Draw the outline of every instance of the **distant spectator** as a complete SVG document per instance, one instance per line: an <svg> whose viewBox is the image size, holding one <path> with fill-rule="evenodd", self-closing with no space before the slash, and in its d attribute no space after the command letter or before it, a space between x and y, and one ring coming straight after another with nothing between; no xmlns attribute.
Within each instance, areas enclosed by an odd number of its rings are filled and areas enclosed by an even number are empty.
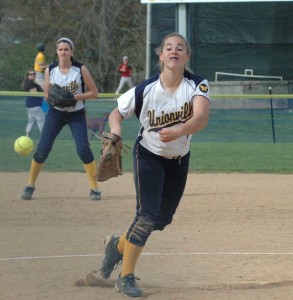
<svg viewBox="0 0 293 300"><path fill-rule="evenodd" d="M44 123L45 119L45 115L42 109L42 107L43 97L27 96L26 99L25 105L26 109L28 112L28 122L26 128L26 136L30 136L31 135L31 131L33 126L36 121L40 132L42 132L42 130ZM38 84L35 81L36 74L34 70L33 69L29 69L26 75L26 79L24 83L24 90L28 92L43 92L43 88Z"/></svg>
<svg viewBox="0 0 293 300"><path fill-rule="evenodd" d="M46 58L44 53L45 51L45 44L41 43L38 43L36 47L38 51L38 52L35 58L34 66L34 70L36 73L36 77L35 79L38 84L43 88L44 88L45 70L48 65L46 63Z"/></svg>
<svg viewBox="0 0 293 300"><path fill-rule="evenodd" d="M132 69L130 65L128 65L128 58L129 57L125 56L123 58L123 62L118 68L118 72L120 73L120 77L121 76L119 85L115 93L115 94L119 94L122 90L125 84L127 84L129 88L129 89L133 87L132 79L131 75Z"/></svg>

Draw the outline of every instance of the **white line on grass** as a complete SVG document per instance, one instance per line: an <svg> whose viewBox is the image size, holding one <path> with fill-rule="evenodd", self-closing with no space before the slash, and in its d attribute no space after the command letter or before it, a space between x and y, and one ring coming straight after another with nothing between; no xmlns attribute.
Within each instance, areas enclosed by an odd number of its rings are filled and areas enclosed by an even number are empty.
<svg viewBox="0 0 293 300"><path fill-rule="evenodd" d="M240 255L247 256L289 256L293 255L293 253L281 252L194 252L192 253L142 253L143 256L199 256L203 255L212 256L222 255L231 256L237 256L235 255L242 256ZM4 258L0 258L0 261L27 260L44 259L64 258L85 257L97 257L104 256L104 254L74 254L72 255L65 255L43 256L36 256L16 257Z"/></svg>

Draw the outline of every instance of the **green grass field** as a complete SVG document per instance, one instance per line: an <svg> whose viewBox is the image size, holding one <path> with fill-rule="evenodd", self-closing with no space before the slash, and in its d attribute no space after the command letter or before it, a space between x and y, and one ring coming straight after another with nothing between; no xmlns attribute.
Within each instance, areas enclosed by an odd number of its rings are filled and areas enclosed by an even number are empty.
<svg viewBox="0 0 293 300"><path fill-rule="evenodd" d="M273 143L271 111L267 109L257 109L253 110L243 109L212 109L209 124L206 129L194 136L191 149L190 171L195 172L233 172L256 173L293 173L293 115L291 110L274 110L275 135L276 143ZM25 134L25 128L27 120L27 113L24 107L24 97L1 97L0 126L0 171L13 172L28 171L32 155L23 158L13 151L13 145L16 138ZM65 127L58 137L44 168L44 171L83 171L82 165L75 151L75 146L68 127ZM110 112L116 105L115 101L96 100L87 102L86 106L88 115L100 117L106 112ZM125 144L132 146L138 131L139 125L137 120L134 118L123 123L123 138ZM101 142L96 139L90 141L96 160L100 157ZM132 171L132 158L130 149L123 159L125 171ZM37 145L39 134L36 124L32 133L33 140Z"/></svg>
<svg viewBox="0 0 293 300"><path fill-rule="evenodd" d="M293 143L274 144L272 143L242 143L220 142L193 142L191 149L190 171L203 173L208 172L214 173L219 172L229 173L233 172L252 173L293 173ZM76 154L74 144L72 140L57 140L43 170L46 171L72 171L83 172L82 164ZM23 158L13 151L13 139L5 139L5 142L0 144L0 171L11 172L28 171L32 155ZM124 171L132 171L132 149L123 154L123 161ZM97 160L100 155L101 143L97 140L91 141L92 149ZM125 144L132 146L133 141L124 141Z"/></svg>

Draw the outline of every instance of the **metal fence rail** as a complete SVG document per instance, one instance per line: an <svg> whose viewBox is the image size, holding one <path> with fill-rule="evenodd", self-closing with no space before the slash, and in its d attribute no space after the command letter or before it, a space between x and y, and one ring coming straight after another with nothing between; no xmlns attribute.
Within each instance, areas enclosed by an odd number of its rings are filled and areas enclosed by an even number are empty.
<svg viewBox="0 0 293 300"><path fill-rule="evenodd" d="M293 124L293 108L288 107L280 109L276 109L278 102L284 99L292 99L293 95L212 95L212 99L226 99L230 98L241 102L243 98L260 99L266 102L266 108L257 109L244 107L235 109L217 109L211 106L210 118L208 126L204 130L193 136L193 141L207 142L247 142L270 143L274 142L279 143L293 143L293 136L292 132ZM27 121L27 112L24 106L26 93L18 92L14 95L1 92L0 97L1 108L0 113L0 139L15 139L21 135L25 134L25 129ZM116 106L116 101L112 94L102 95L104 98L100 98L86 102L86 107L87 115L93 117L102 117L103 114L111 112ZM123 122L123 131L124 139L129 140L135 140L140 126L136 117ZM58 139L72 139L71 134L67 127L59 134ZM36 139L40 136L36 125L32 132L32 137ZM40 92L36 94L40 97ZM27 93L31 96L32 93Z"/></svg>

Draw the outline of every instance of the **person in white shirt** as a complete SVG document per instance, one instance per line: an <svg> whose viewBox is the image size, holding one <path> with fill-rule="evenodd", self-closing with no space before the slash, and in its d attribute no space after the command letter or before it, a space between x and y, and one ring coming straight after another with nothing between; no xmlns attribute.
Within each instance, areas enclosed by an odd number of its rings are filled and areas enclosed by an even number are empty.
<svg viewBox="0 0 293 300"><path fill-rule="evenodd" d="M73 107L60 108L49 105L49 109L46 116L41 136L32 160L28 183L21 194L21 198L25 200L30 200L35 189L35 184L42 167L49 154L58 135L64 126L68 125L74 139L77 153L82 162L90 182L90 197L93 201L101 199L101 191L98 187L97 182L95 179L97 168L95 160L89 144L86 119L84 101L98 98L98 90L94 81L86 66L76 61L73 56L74 46L73 42L68 38L64 37L57 40L56 49L58 62L49 65L45 72L45 80L44 93L47 100L48 92L53 84L57 84L72 93L77 101L76 105Z"/></svg>
<svg viewBox="0 0 293 300"><path fill-rule="evenodd" d="M110 132L122 136L122 121L137 116L141 125L133 150L133 169L136 192L136 213L132 222L124 233L120 237L113 235L108 235L105 240L105 255L100 273L103 278L109 278L113 270L123 258L122 269L115 284L115 289L131 297L142 297L142 291L137 284L134 273L136 264L151 233L156 230L162 230L171 223L184 191L188 173L190 150L190 143L192 135L202 130L208 123L210 104L209 85L207 80L187 70L186 66L190 58L191 51L188 43L184 37L177 33L173 33L166 36L157 50L161 69L160 73L150 78L123 94L117 99L118 105L111 113L109 117Z"/></svg>

